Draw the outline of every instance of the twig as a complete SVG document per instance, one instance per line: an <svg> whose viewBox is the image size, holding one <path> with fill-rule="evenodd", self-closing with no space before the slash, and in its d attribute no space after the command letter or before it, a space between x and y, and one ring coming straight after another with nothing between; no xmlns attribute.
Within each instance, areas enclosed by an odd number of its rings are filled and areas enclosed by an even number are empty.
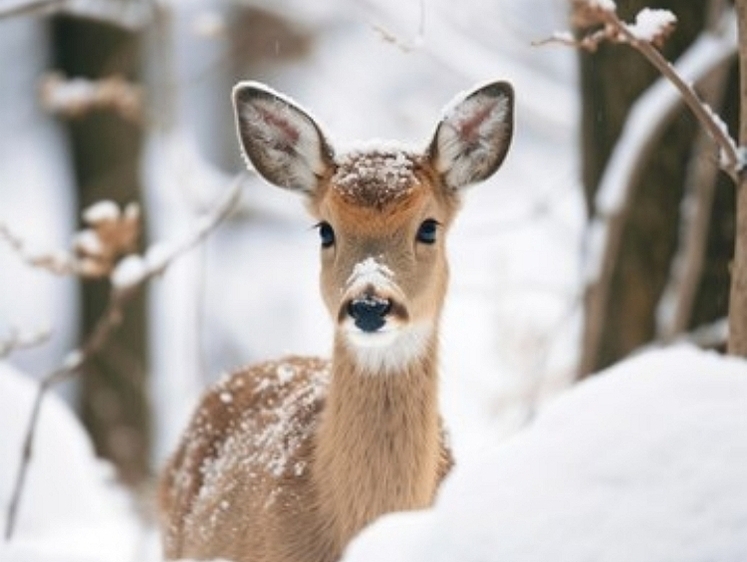
<svg viewBox="0 0 747 562"><path fill-rule="evenodd" d="M51 332L49 328L45 328L30 332L22 332L15 328L11 328L10 333L5 339L0 339L0 358L5 357L15 350L33 347L40 345L49 339Z"/></svg>
<svg viewBox="0 0 747 562"><path fill-rule="evenodd" d="M380 36L383 40L396 46L402 51L406 53L413 51L423 44L425 33L425 17L426 11L425 4L425 0L420 0L419 5L419 21L417 33L413 39L406 41L386 29L383 25L372 23L371 26Z"/></svg>
<svg viewBox="0 0 747 562"><path fill-rule="evenodd" d="M12 231L7 225L0 221L0 240L4 240L9 247L14 251L23 262L30 266L44 269L56 275L68 275L76 273L75 265L72 256L66 253L61 253L35 254L28 251L22 239Z"/></svg>
<svg viewBox="0 0 747 562"><path fill-rule="evenodd" d="M138 275L125 275L120 269L122 265L118 266L112 273L112 288L106 309L83 344L77 349L70 353L59 368L46 375L40 382L24 438L22 453L10 502L8 508L4 540L9 541L12 537L26 476L33 452L33 442L42 401L49 388L78 374L81 368L105 343L112 332L122 321L124 306L147 281L160 274L176 259L204 240L231 211L239 197L242 178L240 176L232 185L227 194L214 208L209 214L201 219L193 232L169 252L163 252L155 258L143 261L144 268L138 271Z"/></svg>

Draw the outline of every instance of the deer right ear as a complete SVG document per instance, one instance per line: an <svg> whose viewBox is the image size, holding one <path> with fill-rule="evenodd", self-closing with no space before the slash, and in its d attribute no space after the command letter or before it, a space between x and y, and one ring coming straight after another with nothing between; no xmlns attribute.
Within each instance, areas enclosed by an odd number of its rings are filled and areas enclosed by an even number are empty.
<svg viewBox="0 0 747 562"><path fill-rule="evenodd" d="M433 167L441 176L446 186L453 191L463 187L486 179L494 173L504 160L511 142L513 131L513 116L514 96L512 86L506 82L492 82L456 99L450 103L437 127L427 153Z"/></svg>
<svg viewBox="0 0 747 562"><path fill-rule="evenodd" d="M318 186L319 181L333 165L333 151L314 119L294 102L263 85L255 82L241 82L233 88L233 99L237 128L244 155L258 173L269 182L281 187L312 194Z"/></svg>

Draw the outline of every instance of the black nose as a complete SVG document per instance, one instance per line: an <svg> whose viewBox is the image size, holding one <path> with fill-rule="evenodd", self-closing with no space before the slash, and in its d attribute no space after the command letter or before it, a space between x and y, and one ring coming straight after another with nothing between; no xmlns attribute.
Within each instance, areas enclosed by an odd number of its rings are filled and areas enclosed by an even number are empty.
<svg viewBox="0 0 747 562"><path fill-rule="evenodd" d="M348 306L348 313L354 320L357 327L363 331L368 332L374 332L380 329L385 323L384 317L388 314L391 309L391 300L380 298L375 296L368 295L352 300Z"/></svg>

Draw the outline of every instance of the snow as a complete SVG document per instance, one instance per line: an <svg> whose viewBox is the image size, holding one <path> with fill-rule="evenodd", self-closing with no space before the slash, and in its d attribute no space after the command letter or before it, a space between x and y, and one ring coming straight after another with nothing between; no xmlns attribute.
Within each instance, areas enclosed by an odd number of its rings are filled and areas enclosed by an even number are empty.
<svg viewBox="0 0 747 562"><path fill-rule="evenodd" d="M336 159L338 167L332 179L335 190L348 200L380 208L407 196L418 182L414 172L416 165L414 154L397 150L376 149L368 152L351 151Z"/></svg>
<svg viewBox="0 0 747 562"><path fill-rule="evenodd" d="M736 562L747 559L747 484L743 472L747 462L747 366L743 359L725 358L684 345L666 349L649 351L579 385L542 410L534 424L505 443L486 441L483 452L459 463L443 489L432 512L389 515L373 525L352 543L344 562L396 561L410 562L526 560L625 562L629 561Z"/></svg>
<svg viewBox="0 0 747 562"><path fill-rule="evenodd" d="M120 290L128 289L133 287L142 282L149 272L146 262L140 255L128 255L121 260L114 269L110 276L113 287Z"/></svg>
<svg viewBox="0 0 747 562"><path fill-rule="evenodd" d="M626 26L627 30L638 39L642 41L651 42L655 41L675 25L677 20L676 16L670 10L643 8L636 16L635 23Z"/></svg>
<svg viewBox="0 0 747 562"><path fill-rule="evenodd" d="M0 543L0 560L8 562L128 562L135 559L143 537L127 492L114 483L114 473L111 467L95 458L93 448L85 431L66 405L53 394L48 394L42 406L34 444L33 456L17 518L13 541ZM0 361L0 426L3 430L0 448L0 507L0 528L5 529L6 511L20 458L21 446L37 387L25 374Z"/></svg>
<svg viewBox="0 0 747 562"><path fill-rule="evenodd" d="M506 555L507 549L548 548L534 559L557 559L572 549L608 547L591 559L614 560L615 552L639 554L646 543L631 546L636 514L648 514L643 520L661 525L664 515L647 516L660 505L671 526L656 530L658 560L675 559L683 552L673 541L678 528L692 524L690 504L674 514L671 491L678 478L649 490L656 503L642 505L643 471L649 471L653 483L681 457L690 458L709 434L714 449L731 444L737 433L714 436L709 428L734 418L710 408L698 425L673 404L689 387L693 391L678 403L695 405L695 392L708 399L705 384L685 375L664 379L669 362L707 365L717 386L734 364L684 348L643 356L633 369L662 368L656 400L641 390L639 377L629 377L631 392L616 373L581 385L547 407L547 402L567 386L576 357L579 324L580 246L584 212L576 162L578 109L576 55L572 50L531 48L530 42L566 25L567 3L554 0L465 0L456 11L452 0L423 3L290 0L285 4L257 2L316 37L304 59L280 64L256 63L248 76L290 93L323 117L337 147L349 147L354 138L399 138L396 147L376 141L377 146L407 153L422 150L433 134L443 102L456 92L487 80L508 79L516 89L516 132L506 163L496 176L468 193L449 239L450 289L441 325L442 408L458 464L433 512L386 517L351 548L350 558L388 560L532 559ZM203 386L219 371L288 353L328 355L332 343L331 324L318 292L318 240L298 198L249 174L238 210L203 245L174 263L149 286L149 336L156 470L175 446ZM239 169L228 95L235 78L224 38L215 27L232 13L211 0L170 3L163 58L145 52L156 120L147 133L142 172L150 249L124 278L132 282L144 268L154 272L180 247L152 240L182 240L209 219L199 219ZM46 454L42 437L22 508L18 544L0 545L0 560L45 560L158 560L155 552L133 552L142 541L138 518L120 505L121 490L109 486L77 426L58 422L53 454ZM7 138L0 159L2 185L24 185L24 190L0 189L0 208L24 240L51 248L66 246L75 219L69 190L71 173L63 163L64 137L47 132L33 137L25 125L33 102L34 80L47 63L35 50L41 32L15 43L2 27L0 65L16 97L0 108L5 129L22 132ZM34 361L34 374L57 366L74 343L75 285L54 291L35 273L11 271L17 257L2 260L0 315L21 326L39 325L39 317L54 318L58 341L44 361ZM737 512L722 501L721 490L735 480L716 454L692 460L692 486L703 493L704 528L713 531L709 546L740 528L727 519ZM18 433L29 407L4 387L0 375L0 459L17 457ZM666 419L643 423L658 400L673 418L668 428L681 438L662 443ZM370 26L374 21L396 38L418 36L409 53L379 38ZM269 468L297 474L307 469L272 453L263 458ZM17 53L35 53L39 61L22 81L11 77L22 69ZM0 500L5 501L15 464L1 463ZM230 386L215 398L224 408L237 407L239 392ZM267 387L288 385L295 373L281 365ZM725 56L728 41L711 35L704 41ZM48 499L59 487L64 508ZM537 423L516 434L536 410ZM681 559L689 560L703 550L697 544ZM26 531L31 515L45 525ZM712 468L718 483L698 478ZM154 102L167 89L180 95ZM275 444L277 433L255 436ZM9 410L20 416L12 423L4 423ZM701 537L696 528L682 544ZM645 458L634 455L638 447L650 454ZM626 419L639 430L627 432ZM587 524L588 539L577 526ZM607 0L595 5L615 9Z"/></svg>
<svg viewBox="0 0 747 562"><path fill-rule="evenodd" d="M390 286L392 282L394 275L393 271L384 264L379 262L373 257L367 257L362 261L354 265L352 272L347 280L346 285L350 290L356 287L363 287L369 285L373 285L381 288Z"/></svg>

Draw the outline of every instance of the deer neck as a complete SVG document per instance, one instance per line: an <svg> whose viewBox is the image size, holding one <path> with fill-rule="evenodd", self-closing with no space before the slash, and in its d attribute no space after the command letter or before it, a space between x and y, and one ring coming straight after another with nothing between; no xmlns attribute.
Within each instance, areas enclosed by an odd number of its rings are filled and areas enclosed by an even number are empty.
<svg viewBox="0 0 747 562"><path fill-rule="evenodd" d="M434 331L422 356L397 370L375 373L361 371L346 344L337 336L332 364L332 377L323 416L319 426L314 476L320 507L339 545L343 545L365 525L385 512L423 508L430 505L437 486L441 442L438 406L436 335Z"/></svg>

